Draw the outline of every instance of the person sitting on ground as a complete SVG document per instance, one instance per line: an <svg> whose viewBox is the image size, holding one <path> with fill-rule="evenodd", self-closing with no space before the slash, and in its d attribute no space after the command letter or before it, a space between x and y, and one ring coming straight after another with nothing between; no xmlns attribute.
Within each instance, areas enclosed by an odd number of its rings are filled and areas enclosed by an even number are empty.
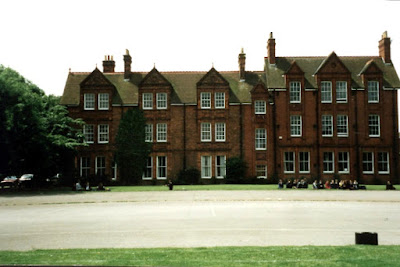
<svg viewBox="0 0 400 267"><path fill-rule="evenodd" d="M354 190L358 190L359 189L357 180L354 180L353 183L353 188Z"/></svg>
<svg viewBox="0 0 400 267"><path fill-rule="evenodd" d="M278 184L278 189L283 189L283 182L280 178Z"/></svg>
<svg viewBox="0 0 400 267"><path fill-rule="evenodd" d="M313 189L318 189L317 180L314 180L313 184L311 185L313 185Z"/></svg>
<svg viewBox="0 0 400 267"><path fill-rule="evenodd" d="M106 188L104 187L102 182L101 182L98 184L97 191L112 191L108 188Z"/></svg>
<svg viewBox="0 0 400 267"><path fill-rule="evenodd" d="M291 179L290 181L289 179L286 185L286 188L292 188L293 186Z"/></svg>
<svg viewBox="0 0 400 267"><path fill-rule="evenodd" d="M169 179L168 183L165 185L169 187L169 190L173 190L173 185L172 180Z"/></svg>
<svg viewBox="0 0 400 267"><path fill-rule="evenodd" d="M83 189L80 183L80 181L79 179L75 185L75 190L78 191L82 191Z"/></svg>
<svg viewBox="0 0 400 267"><path fill-rule="evenodd" d="M319 180L318 187L318 189L324 189L325 188L323 183L322 180Z"/></svg>
<svg viewBox="0 0 400 267"><path fill-rule="evenodd" d="M91 188L89 182L88 183L87 181L85 190L87 191L91 191Z"/></svg>
<svg viewBox="0 0 400 267"><path fill-rule="evenodd" d="M327 189L331 189L331 184L328 179L325 183L325 188Z"/></svg>
<svg viewBox="0 0 400 267"><path fill-rule="evenodd" d="M386 190L396 190L396 188L392 185L390 181L388 179L386 186Z"/></svg>

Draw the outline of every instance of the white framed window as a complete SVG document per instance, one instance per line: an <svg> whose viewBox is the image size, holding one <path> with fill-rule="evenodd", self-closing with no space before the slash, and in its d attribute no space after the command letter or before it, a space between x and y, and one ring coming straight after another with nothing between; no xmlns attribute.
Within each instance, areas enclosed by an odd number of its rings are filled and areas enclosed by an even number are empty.
<svg viewBox="0 0 400 267"><path fill-rule="evenodd" d="M146 165L144 170L142 179L145 180L151 180L153 177L153 159L152 157L148 157L146 161Z"/></svg>
<svg viewBox="0 0 400 267"><path fill-rule="evenodd" d="M332 82L330 81L322 81L321 84L321 103L332 103Z"/></svg>
<svg viewBox="0 0 400 267"><path fill-rule="evenodd" d="M368 81L368 103L379 103L379 82L377 81Z"/></svg>
<svg viewBox="0 0 400 267"><path fill-rule="evenodd" d="M346 115L337 115L337 136L340 137L348 137L348 116Z"/></svg>
<svg viewBox="0 0 400 267"><path fill-rule="evenodd" d="M225 107L225 93L223 92L216 92L215 95L215 108L218 109L224 109Z"/></svg>
<svg viewBox="0 0 400 267"><path fill-rule="evenodd" d="M148 110L154 109L153 108L153 94L151 93L143 93L142 96L142 105L143 109Z"/></svg>
<svg viewBox="0 0 400 267"><path fill-rule="evenodd" d="M301 103L301 83L297 81L293 81L289 83L290 99L290 103Z"/></svg>
<svg viewBox="0 0 400 267"><path fill-rule="evenodd" d="M266 150L266 143L267 139L266 130L265 128L257 128L255 132L255 149L258 150Z"/></svg>
<svg viewBox="0 0 400 267"><path fill-rule="evenodd" d="M145 127L145 142L153 142L153 124L146 124Z"/></svg>
<svg viewBox="0 0 400 267"><path fill-rule="evenodd" d="M87 93L85 94L84 95L84 110L94 110L95 108L95 94L91 93Z"/></svg>
<svg viewBox="0 0 400 267"><path fill-rule="evenodd" d="M267 165L256 165L256 177L260 179L266 179L267 177Z"/></svg>
<svg viewBox="0 0 400 267"><path fill-rule="evenodd" d="M157 130L156 128L157 134L157 142L167 142L167 124L165 123L158 123L157 126Z"/></svg>
<svg viewBox="0 0 400 267"><path fill-rule="evenodd" d="M226 130L225 123L216 123L215 126L215 141L218 142L225 142L225 136Z"/></svg>
<svg viewBox="0 0 400 267"><path fill-rule="evenodd" d="M167 109L167 93L157 93L156 96L157 109Z"/></svg>
<svg viewBox="0 0 400 267"><path fill-rule="evenodd" d="M329 137L333 136L333 116L331 115L322 115L322 135L324 137Z"/></svg>
<svg viewBox="0 0 400 267"><path fill-rule="evenodd" d="M387 152L378 152L378 173L383 174L388 174L390 173L389 162L389 153Z"/></svg>
<svg viewBox="0 0 400 267"><path fill-rule="evenodd" d="M309 173L310 171L310 159L309 152L299 152L299 173Z"/></svg>
<svg viewBox="0 0 400 267"><path fill-rule="evenodd" d="M255 114L266 114L266 101L260 100L256 100L254 103Z"/></svg>
<svg viewBox="0 0 400 267"><path fill-rule="evenodd" d="M222 155L215 157L215 167L216 175L215 173L216 178L224 178L226 175L226 156Z"/></svg>
<svg viewBox="0 0 400 267"><path fill-rule="evenodd" d="M338 152L338 173L350 173L350 165L349 152Z"/></svg>
<svg viewBox="0 0 400 267"><path fill-rule="evenodd" d="M345 81L337 81L336 84L336 102L339 103L346 103L347 101L347 82Z"/></svg>
<svg viewBox="0 0 400 267"><path fill-rule="evenodd" d="M201 177L204 178L211 178L212 176L212 156L201 156Z"/></svg>
<svg viewBox="0 0 400 267"><path fill-rule="evenodd" d="M374 157L373 152L363 152L363 173L368 174L373 174L374 172Z"/></svg>
<svg viewBox="0 0 400 267"><path fill-rule="evenodd" d="M116 179L117 181L117 177L118 171L117 164L114 160L111 167L111 173L112 175L111 179L115 181Z"/></svg>
<svg viewBox="0 0 400 267"><path fill-rule="evenodd" d="M369 117L369 137L379 137L380 135L380 116L375 114L370 114Z"/></svg>
<svg viewBox="0 0 400 267"><path fill-rule="evenodd" d="M103 156L97 156L96 159L96 165L95 174L99 176L103 176L105 175L106 165L106 158Z"/></svg>
<svg viewBox="0 0 400 267"><path fill-rule="evenodd" d="M211 93L209 92L202 92L201 91L200 96L201 109L210 109L211 107Z"/></svg>
<svg viewBox="0 0 400 267"><path fill-rule="evenodd" d="M94 125L87 124L83 126L83 131L84 139L85 143L91 144L89 143L94 143Z"/></svg>
<svg viewBox="0 0 400 267"><path fill-rule="evenodd" d="M98 143L104 144L109 142L109 125L107 124L101 124L99 125L98 126Z"/></svg>
<svg viewBox="0 0 400 267"><path fill-rule="evenodd" d="M332 152L324 152L323 155L323 173L333 173L334 171L334 153Z"/></svg>
<svg viewBox="0 0 400 267"><path fill-rule="evenodd" d="M201 141L204 142L210 142L212 140L211 131L211 123L201 123Z"/></svg>
<svg viewBox="0 0 400 267"><path fill-rule="evenodd" d="M302 136L302 120L300 115L291 115L290 118L290 133L291 137L298 137Z"/></svg>
<svg viewBox="0 0 400 267"><path fill-rule="evenodd" d="M284 169L284 173L294 173L295 171L295 152L284 152L284 157L283 161Z"/></svg>
<svg viewBox="0 0 400 267"><path fill-rule="evenodd" d="M109 110L109 94L107 93L99 93L98 96L98 109L101 110Z"/></svg>
<svg viewBox="0 0 400 267"><path fill-rule="evenodd" d="M81 157L80 160L80 177L87 178L90 176L90 168L91 166L90 161L90 157Z"/></svg>
<svg viewBox="0 0 400 267"><path fill-rule="evenodd" d="M167 179L167 157L165 156L157 156L157 179L163 180Z"/></svg>

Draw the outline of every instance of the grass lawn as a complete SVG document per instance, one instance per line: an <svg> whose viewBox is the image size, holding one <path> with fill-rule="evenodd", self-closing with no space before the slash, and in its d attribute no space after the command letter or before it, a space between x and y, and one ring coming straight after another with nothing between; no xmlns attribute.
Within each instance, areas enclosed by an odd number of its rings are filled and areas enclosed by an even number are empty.
<svg viewBox="0 0 400 267"><path fill-rule="evenodd" d="M400 246L380 246L354 245L352 246L330 246L276 247L223 247L201 248L177 248L127 249L76 249L54 250L37 250L21 252L15 251L0 251L0 265L78 265L141 266L342 266L399 266L400 258Z"/></svg>

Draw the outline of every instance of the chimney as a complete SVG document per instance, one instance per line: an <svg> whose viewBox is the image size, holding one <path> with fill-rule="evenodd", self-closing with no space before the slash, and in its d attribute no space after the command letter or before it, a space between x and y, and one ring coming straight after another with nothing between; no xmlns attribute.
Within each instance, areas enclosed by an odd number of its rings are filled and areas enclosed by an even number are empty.
<svg viewBox="0 0 400 267"><path fill-rule="evenodd" d="M131 76L131 67L132 59L129 53L129 51L130 50L126 49L126 55L125 53L123 60L124 58L124 80L129 80Z"/></svg>
<svg viewBox="0 0 400 267"><path fill-rule="evenodd" d="M391 41L388 35L386 30L382 35L382 39L379 42L379 56L383 59L384 63L389 64L391 63L390 48Z"/></svg>
<svg viewBox="0 0 400 267"><path fill-rule="evenodd" d="M268 58L270 64L273 65L276 63L275 52L275 39L273 38L273 34L271 31L270 36L270 37L267 44Z"/></svg>
<svg viewBox="0 0 400 267"><path fill-rule="evenodd" d="M239 72L240 80L243 81L245 80L245 69L246 53L245 55L244 51L242 47L241 52L238 57L239 68Z"/></svg>
<svg viewBox="0 0 400 267"><path fill-rule="evenodd" d="M113 56L107 55L106 57L105 55L105 60L103 62L103 73L113 73L115 68L115 61L113 60Z"/></svg>

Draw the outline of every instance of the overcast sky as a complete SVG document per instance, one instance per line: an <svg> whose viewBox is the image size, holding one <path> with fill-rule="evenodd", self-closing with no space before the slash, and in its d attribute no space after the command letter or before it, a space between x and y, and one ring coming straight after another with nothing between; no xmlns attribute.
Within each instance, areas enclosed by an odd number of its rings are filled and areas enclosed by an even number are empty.
<svg viewBox="0 0 400 267"><path fill-rule="evenodd" d="M133 71L150 71L154 64L159 71L207 71L214 65L217 70L238 70L237 58L242 46L247 54L246 70L263 70L264 58L267 54L266 46L270 31L273 32L276 42L276 56L327 56L334 50L338 56L378 56L378 43L383 32L387 31L392 40L392 59L395 66L400 66L400 1L376 0L337 0L333 1L313 0L279 0L271 1L263 0L229 1L209 0L196 1L162 0L158 1L90 0L3 0L0 2L2 33L0 45L0 64L14 69L44 90L48 94L62 95L69 68L74 72L92 72L97 65L102 71L102 61L105 55L113 55L116 62L116 71L123 71L123 55L126 49L130 50Z"/></svg>

